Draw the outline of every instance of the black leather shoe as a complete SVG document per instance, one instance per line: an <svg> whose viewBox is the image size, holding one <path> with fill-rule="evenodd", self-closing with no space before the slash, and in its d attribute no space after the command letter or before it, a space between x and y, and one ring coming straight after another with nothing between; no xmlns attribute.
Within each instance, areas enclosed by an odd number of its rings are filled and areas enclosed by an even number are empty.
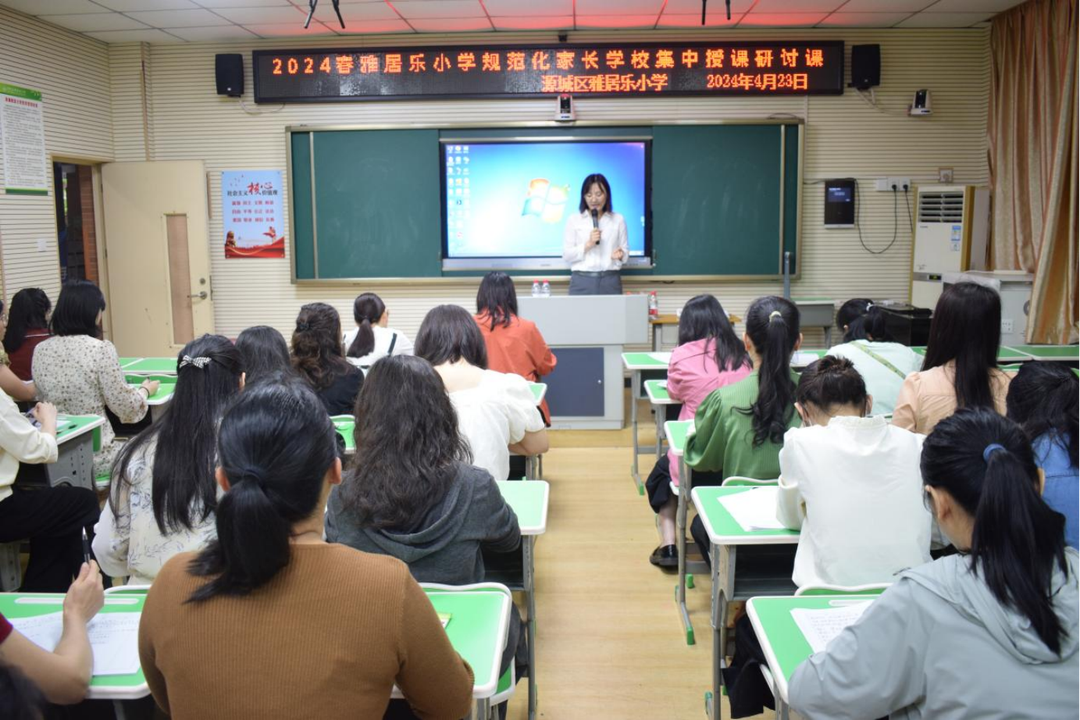
<svg viewBox="0 0 1080 720"><path fill-rule="evenodd" d="M661 546L655 549L650 557L650 563L657 567L666 568L676 568L678 565L678 557L676 544Z"/></svg>

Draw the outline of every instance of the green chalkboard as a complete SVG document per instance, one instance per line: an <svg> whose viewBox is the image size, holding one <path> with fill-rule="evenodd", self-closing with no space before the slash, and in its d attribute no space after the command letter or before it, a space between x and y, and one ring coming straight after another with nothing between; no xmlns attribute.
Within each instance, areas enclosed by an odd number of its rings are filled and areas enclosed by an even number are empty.
<svg viewBox="0 0 1080 720"><path fill-rule="evenodd" d="M623 127L496 129L336 130L297 129L290 132L290 208L293 227L293 264L295 280L457 277L483 274L442 269L439 137L565 137L632 136L652 139L652 210L653 268L626 270L625 275L666 276L774 277L780 275L783 251L792 252L792 273L796 272L802 132L799 124L670 125Z"/></svg>

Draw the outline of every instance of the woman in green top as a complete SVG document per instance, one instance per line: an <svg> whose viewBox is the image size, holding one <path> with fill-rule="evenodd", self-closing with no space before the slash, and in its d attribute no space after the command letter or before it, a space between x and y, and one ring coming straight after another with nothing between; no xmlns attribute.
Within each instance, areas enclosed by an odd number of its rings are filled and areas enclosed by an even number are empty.
<svg viewBox="0 0 1080 720"><path fill-rule="evenodd" d="M695 416L695 434L688 439L685 453L686 465L695 470L722 472L723 477L740 476L762 479L778 478L780 470L778 457L785 431L801 424L794 403L798 375L790 369L791 355L801 345L798 308L789 300L776 296L765 296L755 300L747 310L743 340L754 369L744 380L715 390L700 405ZM691 534L707 561L709 557L709 542L701 519L696 517L691 526Z"/></svg>

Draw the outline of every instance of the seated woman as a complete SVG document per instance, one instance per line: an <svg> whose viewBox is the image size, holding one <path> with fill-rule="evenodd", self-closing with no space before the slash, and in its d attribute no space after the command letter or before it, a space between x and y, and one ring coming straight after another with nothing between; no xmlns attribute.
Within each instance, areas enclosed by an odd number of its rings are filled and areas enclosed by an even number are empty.
<svg viewBox="0 0 1080 720"><path fill-rule="evenodd" d="M400 354L413 355L413 344L405 334L393 329L388 328L389 312L384 303L378 295L369 292L360 294L354 301L353 314L357 327L345 334L344 339L347 360L352 364L362 368L366 372L380 358Z"/></svg>
<svg viewBox="0 0 1080 720"><path fill-rule="evenodd" d="M16 402L29 402L37 396L37 391L34 383L21 378L11 369L9 356L4 348L0 346L0 391ZM4 303L0 299L0 336L6 335L7 316L4 312Z"/></svg>
<svg viewBox="0 0 1080 720"><path fill-rule="evenodd" d="M1001 301L996 290L971 282L963 282L947 286L938 300L932 317L926 354L921 371L908 376L903 383L893 415L893 425L923 434L931 432L938 422L961 408L983 407L1005 414L1005 401L1011 377L997 368L997 355L1000 338Z"/></svg>
<svg viewBox="0 0 1080 720"><path fill-rule="evenodd" d="M527 382L522 377L488 370L486 347L479 328L471 315L460 306L442 305L431 310L424 319L416 339L416 354L432 364L441 377L457 412L459 429L468 442L472 453L473 464L486 470L497 480L508 479L510 451L522 455L536 455L548 451L548 441L544 425Z"/></svg>
<svg viewBox="0 0 1080 720"><path fill-rule="evenodd" d="M867 394L863 379L849 360L827 356L804 369L796 391L796 407L802 419L802 427L787 431L779 456L780 468L777 517L787 528L801 529L792 580L799 587L825 584L847 586L893 582L898 572L930 562L931 516L923 505L919 460L924 437L889 425L882 417L869 417L874 399Z"/></svg>
<svg viewBox="0 0 1080 720"><path fill-rule="evenodd" d="M764 296L752 302L746 313L744 346L754 369L746 378L713 391L700 405L695 415L695 433L688 437L684 457L689 468L711 472L713 478L723 478L736 475L759 479L773 479L779 476L779 455L785 432L801 422L794 405L798 374L790 369L791 356L801 343L798 308L789 300L776 296ZM700 516L695 518L691 526L691 533L704 558L709 559L709 540Z"/></svg>
<svg viewBox="0 0 1080 720"><path fill-rule="evenodd" d="M477 296L477 312L475 318L484 338L487 352L489 369L499 372L517 374L532 382L539 382L541 378L554 370L557 361L534 322L519 317L516 293L512 279L503 272L487 273L481 282ZM539 406L546 423L550 425L550 411L546 399Z"/></svg>
<svg viewBox="0 0 1080 720"><path fill-rule="evenodd" d="M58 642L52 652L45 650L14 628L4 617L0 614L0 666L9 665L19 669L36 686L49 702L57 704L77 704L86 697L93 671L93 655L86 626L104 605L103 581L96 562L92 561L82 564L66 591L62 608L62 631ZM0 713L0 717L11 718L10 714Z"/></svg>
<svg viewBox="0 0 1080 720"><path fill-rule="evenodd" d="M1010 384L1006 400L1007 416L1021 426L1032 443L1036 463L1045 473L1045 484L1042 495L1047 504L1066 518L1065 532L1067 546L1078 548L1078 515L1080 511L1080 473L1078 469L1078 399L1080 395L1080 383L1072 370L1063 364L1052 362L1027 362L1022 365Z"/></svg>
<svg viewBox="0 0 1080 720"><path fill-rule="evenodd" d="M827 355L846 358L852 362L864 381L868 392L874 399L874 414L889 415L893 413L902 386L907 375L921 369L924 358L907 346L894 342L887 325L885 313L874 304L861 305L862 313L845 324L844 343L830 348ZM863 303L863 300L851 300L844 304L839 312L837 323L841 324L840 315L851 303Z"/></svg>
<svg viewBox="0 0 1080 720"><path fill-rule="evenodd" d="M925 442L920 462L928 503L943 531L961 552L908 571L868 607L859 620L796 668L788 686L790 706L804 717L859 720L887 716L898 718L1064 718L1077 716L1077 678L1080 673L1077 628L1080 617L1079 558L1064 542L1064 518L1046 505L1039 496L1041 480L1029 442L1017 425L987 408L963 409L938 423Z"/></svg>
<svg viewBox="0 0 1080 720"><path fill-rule="evenodd" d="M750 359L743 344L736 336L725 311L713 295L699 295L689 300L682 310L679 321L679 344L672 353L668 369L667 390L670 397L682 403L678 417L679 421L692 420L701 402L716 389L740 381L751 373ZM658 460L646 483L650 505L658 513L661 544L650 556L650 563L663 568L675 568L678 563L675 534L677 500L670 491L670 482L679 485L679 463L670 449L668 453ZM695 484L721 483L724 476L703 472L695 474Z"/></svg>
<svg viewBox="0 0 1080 720"><path fill-rule="evenodd" d="M360 369L351 365L345 358L338 311L326 303L311 303L301 307L292 338L293 365L303 379L309 383L332 416L349 414L353 412L357 396L363 383L364 375Z"/></svg>
<svg viewBox="0 0 1080 720"><path fill-rule="evenodd" d="M105 417L107 406L123 424L141 421L148 411L147 399L157 391L159 382L145 379L137 388L126 383L115 347L108 341L101 340L100 321L105 308L104 296L96 285L87 281L77 281L65 285L61 291L51 322L54 336L39 344L34 352L32 368L38 392L43 400L54 403L60 413L79 415L91 414ZM114 441L115 433L107 421L101 428L101 446L94 458L94 471L96 478L110 473L114 459L120 448Z"/></svg>
<svg viewBox="0 0 1080 720"><path fill-rule="evenodd" d="M455 652L432 605L403 562L323 541L323 520L328 494L342 480L334 427L321 402L306 384L294 380L281 383L261 383L242 392L220 423L218 483L225 491L216 509L217 538L200 554L178 554L165 564L147 595L139 629L140 663L157 704L174 720L255 717L343 719L383 717L395 683L421 718L461 720L472 706L473 672Z"/></svg>
<svg viewBox="0 0 1080 720"><path fill-rule="evenodd" d="M242 331L236 339L235 345L240 354L240 360L246 376L245 383L249 385L268 379L280 379L284 376L291 376L294 372L288 346L282 334L271 326L253 326Z"/></svg>
<svg viewBox="0 0 1080 720"><path fill-rule="evenodd" d="M20 590L27 592L65 592L83 562L82 531L92 527L100 515L96 494L87 488L64 485L53 487L28 488L15 483L21 463L36 464L56 462L58 455L56 436L57 414L55 407L47 403L39 403L31 413L40 427L36 429L7 395L0 393L0 543L30 541L30 557Z"/></svg>
<svg viewBox="0 0 1080 720"><path fill-rule="evenodd" d="M162 417L124 446L114 464L109 500L95 529L94 552L104 572L113 577L128 577L129 584L150 584L168 559L177 553L202 549L214 536L214 512L219 491L213 475L216 462L216 432L222 413L245 383L239 351L225 336L206 335L187 344L179 355L175 393Z"/></svg>
<svg viewBox="0 0 1080 720"><path fill-rule="evenodd" d="M32 359L35 347L51 335L48 329L48 318L52 308L52 304L45 292L38 288L23 288L13 296L8 314L6 329L3 333L3 346L9 357L11 370L21 381L32 381Z"/></svg>

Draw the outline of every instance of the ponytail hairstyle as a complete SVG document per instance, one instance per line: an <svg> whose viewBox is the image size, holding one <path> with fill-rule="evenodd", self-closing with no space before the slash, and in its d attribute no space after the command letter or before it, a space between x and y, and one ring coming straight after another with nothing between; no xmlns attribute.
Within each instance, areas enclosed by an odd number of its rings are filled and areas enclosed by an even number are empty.
<svg viewBox="0 0 1080 720"><path fill-rule="evenodd" d="M484 277L479 286L476 303L477 307L477 315L487 315L490 322L489 330L493 330L498 325L509 327L513 318L518 315L518 307L516 293L512 280L505 272L490 272Z"/></svg>
<svg viewBox="0 0 1080 720"><path fill-rule="evenodd" d="M754 434L753 446L757 447L767 442L780 444L794 414L795 384L791 379L790 360L800 336L798 308L789 300L778 296L764 296L753 301L747 312L745 325L747 334L761 359L761 365L758 369L758 400L745 412L751 415Z"/></svg>
<svg viewBox="0 0 1080 720"><path fill-rule="evenodd" d="M38 288L24 288L16 293L12 298L8 314L8 323L3 339L3 347L9 353L13 353L21 347L25 340L27 331L31 329L46 329L48 325L46 318L52 307L51 302L45 292Z"/></svg>
<svg viewBox="0 0 1080 720"><path fill-rule="evenodd" d="M488 364L486 344L474 317L461 307L449 304L437 306L429 311L422 322L414 343L414 354L426 360L433 366L457 362L462 359L476 367L487 370Z"/></svg>
<svg viewBox="0 0 1080 720"><path fill-rule="evenodd" d="M296 321L296 327L292 336L293 367L317 390L323 390L329 387L340 377L349 373L353 367L345 360L339 314L331 305L317 302L303 305Z"/></svg>
<svg viewBox="0 0 1080 720"><path fill-rule="evenodd" d="M926 353L922 369L927 370L941 366L951 361L955 362L955 388L957 407L995 407L991 381L992 372L997 366L997 353L1000 340L1001 306L999 295L995 290L973 282L962 282L947 286L938 300L932 317Z"/></svg>
<svg viewBox="0 0 1080 720"><path fill-rule="evenodd" d="M828 414L832 408L847 406L862 407L864 416L868 397L864 380L851 361L845 358L826 355L806 367L801 373L795 396L796 401L804 407L811 406Z"/></svg>
<svg viewBox="0 0 1080 720"><path fill-rule="evenodd" d="M867 298L854 298L843 303L836 313L836 326L844 332L843 342L849 342L856 339L863 339L862 337L850 336L853 323L859 318L866 314L874 304L872 300Z"/></svg>
<svg viewBox="0 0 1080 720"><path fill-rule="evenodd" d="M986 408L964 408L937 424L924 443L921 459L921 473L927 486L946 491L974 520L970 557L972 572L980 574L997 601L1027 617L1039 637L1050 650L1060 656L1062 640L1068 630L1062 626L1052 606L1052 580L1055 566L1067 573L1064 532L1065 517L1051 509L1040 497L1038 472L1031 445L1018 425Z"/></svg>
<svg viewBox="0 0 1080 720"><path fill-rule="evenodd" d="M386 306L379 296L374 293L366 292L356 297L353 307L353 316L358 329L356 336L346 352L347 357L362 358L374 351L375 344L373 326L379 322L386 310Z"/></svg>
<svg viewBox="0 0 1080 720"><path fill-rule="evenodd" d="M845 342L851 342L855 340L864 340L880 342L895 342L894 337L889 329L885 312L879 306L871 305L866 313L851 321L843 338Z"/></svg>
<svg viewBox="0 0 1080 720"><path fill-rule="evenodd" d="M237 338L235 344L241 356L246 376L246 386L269 379L279 379L283 376L290 376L294 375L288 346L282 334L275 328L268 326L253 326L242 331Z"/></svg>
<svg viewBox="0 0 1080 720"><path fill-rule="evenodd" d="M468 443L459 431L456 413L441 378L430 363L418 357L401 355L382 358L374 364L358 396L355 414L357 420L354 432L356 454L340 490L343 503L353 510L363 526L407 531L418 528L432 507L443 501L460 464L472 464Z"/></svg>
<svg viewBox="0 0 1080 720"><path fill-rule="evenodd" d="M684 306L680 315L678 344L682 345L704 339L711 339L714 344L716 364L720 371L733 371L750 364L748 355L743 344L735 334L728 317L718 300L713 295L703 294L691 298Z"/></svg>
<svg viewBox="0 0 1080 720"><path fill-rule="evenodd" d="M196 576L214 578L191 594L188 602L201 602L220 595L243 596L271 581L290 561L290 538L295 524L311 516L318 508L325 476L337 458L336 432L323 404L305 383L289 379L279 383L262 383L243 392L225 414L220 425L218 446L219 466L231 485L219 502L216 514L217 537L190 564L189 571Z"/></svg>
<svg viewBox="0 0 1080 720"><path fill-rule="evenodd" d="M1078 400L1080 396L1080 382L1072 370L1062 364L1053 362L1027 362L1022 365L1010 384L1006 401L1007 417L1020 425L1032 443L1044 436L1067 451L1073 468L1078 466Z"/></svg>
<svg viewBox="0 0 1080 720"><path fill-rule="evenodd" d="M184 346L177 359L178 369L174 395L160 419L123 446L113 465L113 480L109 501L114 514L118 514L122 496L131 489L130 467L133 459L152 442L156 443L153 458L151 494L153 516L162 535L193 529L213 513L217 505L217 485L215 480L217 427L225 408L239 392L243 366L240 353L230 340L220 335L204 335Z"/></svg>

